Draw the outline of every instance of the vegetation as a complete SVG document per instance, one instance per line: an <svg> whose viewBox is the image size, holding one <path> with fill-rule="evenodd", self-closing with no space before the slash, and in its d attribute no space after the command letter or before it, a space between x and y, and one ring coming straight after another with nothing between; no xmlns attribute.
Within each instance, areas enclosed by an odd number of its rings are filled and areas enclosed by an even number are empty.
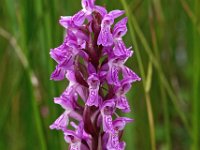
<svg viewBox="0 0 200 150"><path fill-rule="evenodd" d="M200 84L200 8L200 0L97 0L97 3L104 5L110 10L115 9L124 9L129 19L129 31L124 40L126 41L129 46L133 45L134 55L127 63L143 80L134 84L132 89L128 94L132 110L127 116L134 118L135 121L127 126L124 135L124 139L127 143L127 150L189 150L187 149L196 150L200 149ZM59 17L73 14L81 7L79 0L1 0L0 11L0 101L1 105L0 114L0 150L24 150L28 149L51 150L63 150L68 148L63 139L62 133L57 131L50 131L49 126L62 112L63 109L53 103L53 97L60 95L67 85L67 82L55 82L49 80L50 75L53 70L55 65L49 54L50 48L56 47L62 43L64 32L63 28L58 23Z"/></svg>

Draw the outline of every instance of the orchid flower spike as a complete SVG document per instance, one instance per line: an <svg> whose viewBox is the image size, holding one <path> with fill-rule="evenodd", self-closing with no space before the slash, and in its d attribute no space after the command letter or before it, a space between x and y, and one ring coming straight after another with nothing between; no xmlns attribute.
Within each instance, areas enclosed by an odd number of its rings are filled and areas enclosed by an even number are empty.
<svg viewBox="0 0 200 150"><path fill-rule="evenodd" d="M82 0L82 9L73 16L62 16L59 22L66 30L66 35L62 44L58 48L51 49L50 54L57 64L50 78L52 80L58 81L67 79L69 82L68 86L61 96L54 98L54 102L60 105L64 110L62 114L50 127L52 129L61 130L63 133L65 141L69 144L69 150L95 150L99 149L106 150L125 150L126 143L121 139L125 125L133 120L125 117L120 117L115 110L119 110L123 113L127 113L131 111L130 106L126 97L126 93L131 89L132 83L133 83L142 79L129 68L125 64L128 58L132 56L133 52L131 47L127 48L123 40L123 38L128 30L126 26L128 19L127 17L122 17L119 22L116 23L115 19L120 17L124 14L124 10L114 10L109 12L102 6L95 5L95 0Z"/></svg>

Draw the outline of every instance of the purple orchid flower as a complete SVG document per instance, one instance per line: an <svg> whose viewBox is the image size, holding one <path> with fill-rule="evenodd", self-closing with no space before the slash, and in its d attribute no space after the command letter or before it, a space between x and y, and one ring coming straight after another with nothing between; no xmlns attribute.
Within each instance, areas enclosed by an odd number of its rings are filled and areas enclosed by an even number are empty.
<svg viewBox="0 0 200 150"><path fill-rule="evenodd" d="M94 106L93 105L97 107L99 106L99 101L98 103L99 99L98 94L100 82L98 76L95 74L91 74L88 79L87 81L89 85L89 94L88 99L86 103L86 105L90 106Z"/></svg>
<svg viewBox="0 0 200 150"><path fill-rule="evenodd" d="M113 121L113 125L114 131L109 133L109 137L108 140L107 149L112 150L124 150L125 148L125 142L120 142L119 136L120 132L121 131L123 130L126 124L133 121L134 120L124 117L121 117L117 118L117 119Z"/></svg>
<svg viewBox="0 0 200 150"><path fill-rule="evenodd" d="M111 132L113 131L112 120L112 115L115 107L115 103L114 100L110 99L112 100L108 100L104 101L103 106L102 104L101 112L102 118L103 128L104 132Z"/></svg>
<svg viewBox="0 0 200 150"><path fill-rule="evenodd" d="M124 11L117 10L113 10L115 11L112 11L104 16L101 24L101 29L98 39L97 44L100 45L102 44L104 46L111 46L113 43L113 36L111 32L111 26L114 22L114 19L119 17L120 16L124 14Z"/></svg>
<svg viewBox="0 0 200 150"><path fill-rule="evenodd" d="M130 90L133 83L142 79L138 76L129 68L125 64L128 58L132 56L133 52L131 48L127 48L123 40L123 36L126 34L127 30L126 26L128 19L127 17L122 18L119 22L115 23L115 19L123 15L125 11L119 10L114 10L107 13L107 10L103 7L95 5L95 0L82 0L82 9L73 16L61 17L59 22L66 30L66 35L62 44L58 48L51 49L50 54L57 64L55 71L51 75L51 80L62 80L66 78L69 82L68 86L60 97L54 98L54 102L60 105L64 110L63 114L49 127L52 129L61 130L64 134L64 139L69 145L69 150L94 150L98 149L107 150L124 150L126 145L121 139L125 125L133 120L125 117L120 117L115 110L119 109L126 114L131 111L126 94Z"/></svg>
<svg viewBox="0 0 200 150"><path fill-rule="evenodd" d="M73 122L71 122L72 127L76 128L75 129L75 131L69 130L65 130L64 133L65 137L64 137L66 142L69 143L70 147L70 150L89 150L90 148L88 144L87 145L87 141L86 144L81 143L82 139L85 139L83 140L88 141L89 136L86 132L85 134L83 127L84 129L84 125L83 122L80 122L78 126Z"/></svg>

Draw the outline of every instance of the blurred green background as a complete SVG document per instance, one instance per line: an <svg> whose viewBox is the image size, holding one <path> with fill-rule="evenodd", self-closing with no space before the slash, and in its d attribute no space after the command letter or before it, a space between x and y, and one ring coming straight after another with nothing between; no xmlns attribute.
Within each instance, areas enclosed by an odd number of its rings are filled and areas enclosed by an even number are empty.
<svg viewBox="0 0 200 150"><path fill-rule="evenodd" d="M133 111L127 115L135 119L134 123L128 125L124 133L124 139L127 143L127 150L200 150L200 144L200 55L200 0L97 0L97 3L106 6L108 10L117 9L125 9L129 20L128 26L129 30L128 34L124 38L128 46L133 45L134 57L130 58L127 64L129 66L142 77L142 81L134 84L132 90L127 94ZM0 150L62 150L67 149L62 133L58 131L51 131L48 126L64 111L58 105L53 104L53 98L60 95L67 85L66 81L55 82L49 80L50 74L54 70L55 62L49 57L49 50L61 44L63 40L64 30L58 23L59 17L62 16L72 15L80 9L80 0L0 0Z"/></svg>

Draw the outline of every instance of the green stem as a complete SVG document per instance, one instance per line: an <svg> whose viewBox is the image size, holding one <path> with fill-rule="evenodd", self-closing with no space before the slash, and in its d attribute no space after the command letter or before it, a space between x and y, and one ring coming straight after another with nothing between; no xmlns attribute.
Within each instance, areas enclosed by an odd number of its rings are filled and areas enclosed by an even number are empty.
<svg viewBox="0 0 200 150"><path fill-rule="evenodd" d="M129 21L128 23L130 31L132 41L136 41L134 42L133 43L135 47L135 50L137 59L139 66L139 67L141 74L143 86L145 92L146 107L147 107L148 118L150 130L151 144L151 148L152 150L156 150L155 132L154 121L152 107L150 96L148 91L145 90L146 88L146 80L145 73L141 57L136 40L135 33L134 35L134 30L133 30L131 22ZM127 1L121 0L121 2L127 13L127 15L130 19L131 18L131 14L128 8L128 6L126 2Z"/></svg>
<svg viewBox="0 0 200 150"><path fill-rule="evenodd" d="M170 131L169 115L168 105L166 97L166 94L164 89L162 85L160 85L161 93L163 104L164 119L165 133L165 138L167 146L166 150L167 148L167 150L171 150L172 147L171 146Z"/></svg>
<svg viewBox="0 0 200 150"><path fill-rule="evenodd" d="M193 65L193 101L193 112L192 119L193 131L192 140L193 138L192 148L190 149L195 150L199 149L200 143L199 145L200 135L199 136L200 128L200 123L199 118L200 120L199 113L200 115L200 110L199 106L200 106L199 100L200 94L199 95L200 83L200 70L199 63L200 63L199 59L200 51L199 53L200 45L199 46L200 33L199 35L196 31L196 26L194 23L193 26L194 47L193 56L194 60ZM198 0L195 0L194 6L195 8L195 14L197 18L198 18L199 11L200 12L198 7L200 4Z"/></svg>
<svg viewBox="0 0 200 150"><path fill-rule="evenodd" d="M133 24L133 26L135 29L136 33L140 39L144 47L144 49L148 55L154 66L158 72L159 74L163 85L167 91L174 106L180 117L180 118L184 124L188 131L189 135L191 135L190 127L189 126L187 120L185 116L182 112L182 111L179 107L179 105L177 101L177 97L174 93L163 72L160 65L157 60L157 59L153 54L151 49L147 42L147 41L144 36L136 20L134 15L132 13L130 18Z"/></svg>
<svg viewBox="0 0 200 150"><path fill-rule="evenodd" d="M45 150L47 149L46 144L43 128L42 130L42 123L40 114L36 101L35 96L33 91L35 90L34 85L34 83L32 81L33 78L35 78L33 71L31 69L27 59L17 42L15 38L13 37L6 31L2 28L0 26L0 35L2 36L9 41L10 41L11 46L13 47L16 54L19 59L20 60L28 78L29 91L31 96L29 97L31 101L33 109L34 119L35 117L35 123L38 135L39 140L41 145L41 150Z"/></svg>
<svg viewBox="0 0 200 150"><path fill-rule="evenodd" d="M159 77L159 83L161 84L159 84L161 92L161 97L163 104L162 102L163 106L164 120L164 125L165 137L166 145L167 145L166 149L169 150L171 149L170 131L169 117L169 113L167 100L166 97L167 97L166 92L163 86L160 76ZM154 17L152 9L151 4L149 8L150 14L149 16L150 20L150 25L152 37L152 42L153 48L155 52L156 57L158 60L158 62L161 62L159 52L157 38L155 29L154 24L155 19L154 21L155 15ZM153 2L153 6L154 4L156 8L157 7L159 6L156 6L156 0L154 0ZM161 12L162 15L162 8L161 10L160 8L158 12ZM161 15L162 17L163 18L165 18L164 17L165 16ZM162 18L162 22L165 20L163 19ZM158 7L161 8L161 6ZM159 3L160 5L160 2ZM162 31L162 28L161 29Z"/></svg>

